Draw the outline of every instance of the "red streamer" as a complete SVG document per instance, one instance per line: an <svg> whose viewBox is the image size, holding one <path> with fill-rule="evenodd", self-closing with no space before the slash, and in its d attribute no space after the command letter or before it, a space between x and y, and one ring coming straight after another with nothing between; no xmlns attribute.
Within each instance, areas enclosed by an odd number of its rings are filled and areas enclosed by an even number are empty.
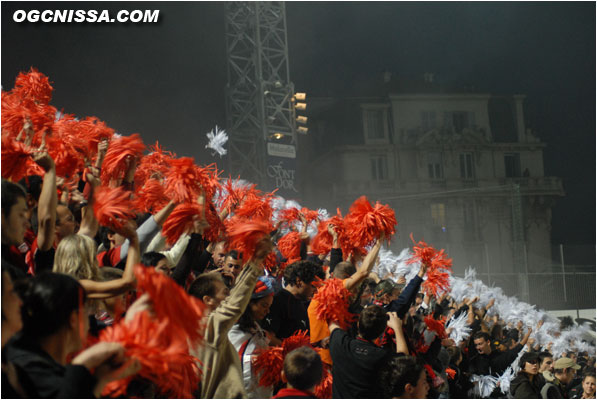
<svg viewBox="0 0 597 400"><path fill-rule="evenodd" d="M93 209L96 217L100 225L118 229L124 226L125 222L135 217L132 201L130 199L130 192L127 191L120 187L116 188L112 188L101 186L95 191Z"/></svg>

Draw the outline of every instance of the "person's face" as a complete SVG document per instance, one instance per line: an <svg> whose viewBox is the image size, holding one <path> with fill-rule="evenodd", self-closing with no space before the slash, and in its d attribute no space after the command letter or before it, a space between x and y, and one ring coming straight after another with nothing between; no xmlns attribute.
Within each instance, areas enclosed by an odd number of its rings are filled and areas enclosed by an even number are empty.
<svg viewBox="0 0 597 400"><path fill-rule="evenodd" d="M125 304L126 306L126 294L111 297L103 300L106 312L113 318L115 318L117 312L122 312L126 309Z"/></svg>
<svg viewBox="0 0 597 400"><path fill-rule="evenodd" d="M155 267L156 271L161 273L167 276L170 276L171 272L168 262L166 258L159 260Z"/></svg>
<svg viewBox="0 0 597 400"><path fill-rule="evenodd" d="M529 362L525 362L524 368L524 372L531 375L536 375L538 372L538 360L532 360Z"/></svg>
<svg viewBox="0 0 597 400"><path fill-rule="evenodd" d="M63 238L67 236L71 235L75 233L76 226L76 222L74 216L68 207L62 205L58 205L56 211L57 211L56 232L59 238Z"/></svg>
<svg viewBox="0 0 597 400"><path fill-rule="evenodd" d="M574 378L575 374L575 370L571 368L568 368L565 374L562 375L564 376L559 377L559 379L562 383L567 384L571 382Z"/></svg>
<svg viewBox="0 0 597 400"><path fill-rule="evenodd" d="M9 214L5 216L4 212L1 213L2 228L1 229L2 239L1 237L2 243L18 246L24 241L24 236L29 223L27 216L28 214L28 208L24 197L18 197L16 202L10 209Z"/></svg>
<svg viewBox="0 0 597 400"><path fill-rule="evenodd" d="M224 266L224 271L231 274L236 278L240 273L242 269L242 261L240 260L236 260L229 256L226 259Z"/></svg>
<svg viewBox="0 0 597 400"><path fill-rule="evenodd" d="M427 381L427 375L425 370L423 368L420 375L416 385L413 389L414 389L410 394L409 398L426 399L429 389L429 385Z"/></svg>
<svg viewBox="0 0 597 400"><path fill-rule="evenodd" d="M299 279L297 281L298 290L297 291L297 296L303 300L311 300L316 291L316 287L313 284L313 282L309 283L305 283Z"/></svg>
<svg viewBox="0 0 597 400"><path fill-rule="evenodd" d="M22 324L21 311L22 301L15 291L10 275L4 271L3 276L4 286L2 294L2 313L4 320L2 321L2 325L8 328L8 337L3 339L7 340L16 333L22 329Z"/></svg>
<svg viewBox="0 0 597 400"><path fill-rule="evenodd" d="M595 395L596 387L596 381L594 377L588 376L583 380L582 384L583 392L586 395L591 396Z"/></svg>
<svg viewBox="0 0 597 400"><path fill-rule="evenodd" d="M553 372L553 358L549 357L545 357L547 358L544 358L540 366L539 372L549 371Z"/></svg>
<svg viewBox="0 0 597 400"><path fill-rule="evenodd" d="M223 241L221 242L216 245L212 257L215 265L219 268L219 267L223 267L225 262L226 256L226 254Z"/></svg>
<svg viewBox="0 0 597 400"><path fill-rule="evenodd" d="M475 347L479 354L485 354L487 355L491 353L490 341L488 341L483 338L479 338L474 340Z"/></svg>
<svg viewBox="0 0 597 400"><path fill-rule="evenodd" d="M270 295L250 303L250 309L252 316L255 321L262 321L268 314L271 306L273 302L273 297L274 296Z"/></svg>
<svg viewBox="0 0 597 400"><path fill-rule="evenodd" d="M108 235L108 239L110 242L110 249L120 246L125 242L126 238L123 236L117 233L109 233Z"/></svg>
<svg viewBox="0 0 597 400"><path fill-rule="evenodd" d="M220 281L216 281L214 282L216 287L215 294L213 298L213 303L209 306L213 309L217 308L223 300L224 301L229 294L230 293L228 287L224 284L225 283Z"/></svg>

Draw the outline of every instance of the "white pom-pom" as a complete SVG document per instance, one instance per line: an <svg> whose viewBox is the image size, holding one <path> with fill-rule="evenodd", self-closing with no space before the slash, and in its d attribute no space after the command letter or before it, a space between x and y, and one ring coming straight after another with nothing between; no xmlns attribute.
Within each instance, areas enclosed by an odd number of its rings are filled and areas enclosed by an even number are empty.
<svg viewBox="0 0 597 400"><path fill-rule="evenodd" d="M220 157L226 154L227 150L223 148L228 139L228 136L224 130L219 130L217 124L215 129L206 134L206 135L209 140L208 144L205 147L213 150L220 155ZM215 153L212 154L215 155Z"/></svg>
<svg viewBox="0 0 597 400"><path fill-rule="evenodd" d="M451 329L449 337L458 345L461 341L466 340L470 337L471 329L468 325L467 321L468 317L467 312L463 312L456 318L452 317L445 326L446 330Z"/></svg>

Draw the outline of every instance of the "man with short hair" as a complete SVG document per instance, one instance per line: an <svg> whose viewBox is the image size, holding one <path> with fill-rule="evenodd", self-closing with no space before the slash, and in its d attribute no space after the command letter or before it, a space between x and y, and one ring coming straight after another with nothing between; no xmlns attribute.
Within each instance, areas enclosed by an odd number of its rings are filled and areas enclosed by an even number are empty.
<svg viewBox="0 0 597 400"><path fill-rule="evenodd" d="M16 249L24 240L25 233L28 226L26 194L23 188L19 185L2 179L1 188L1 223L2 265L7 267L13 281L14 280L26 277L27 266L20 253Z"/></svg>
<svg viewBox="0 0 597 400"><path fill-rule="evenodd" d="M542 398L555 399L569 398L566 387L573 379L576 373L581 367L570 358L566 357L561 357L553 363L554 372L552 376L543 374L547 381L541 390Z"/></svg>
<svg viewBox="0 0 597 400"><path fill-rule="evenodd" d="M551 353L547 352L540 352L539 355L540 366L539 367L539 372L541 375L544 371L548 371L553 372L553 357Z"/></svg>
<svg viewBox="0 0 597 400"><path fill-rule="evenodd" d="M227 253L223 267L223 273L230 277L230 286L231 288L234 284L242 269L242 261L239 254L236 250L232 250Z"/></svg>
<svg viewBox="0 0 597 400"><path fill-rule="evenodd" d="M273 398L276 399L301 398L317 398L313 393L316 386L321 382L323 371L323 365L320 357L316 351L309 347L303 346L288 353L285 358L281 375L283 382L287 383L287 387L280 390Z"/></svg>
<svg viewBox="0 0 597 400"><path fill-rule="evenodd" d="M469 366L469 371L471 374L484 375L500 375L507 369L516 358L519 353L527 342L531 332L531 328L529 328L522 341L511 349L503 352L491 349L491 340L489 334L485 332L477 332L473 337L474 344L478 354L474 356L470 359Z"/></svg>
<svg viewBox="0 0 597 400"><path fill-rule="evenodd" d="M316 290L313 282L318 279L324 279L325 275L321 266L309 261L302 260L287 266L284 272L284 281L286 285L275 295L272 305L268 314L264 320L262 327L271 334L270 338L273 344L278 344L277 342L289 337L299 330L309 330L309 320L306 303L312 298Z"/></svg>

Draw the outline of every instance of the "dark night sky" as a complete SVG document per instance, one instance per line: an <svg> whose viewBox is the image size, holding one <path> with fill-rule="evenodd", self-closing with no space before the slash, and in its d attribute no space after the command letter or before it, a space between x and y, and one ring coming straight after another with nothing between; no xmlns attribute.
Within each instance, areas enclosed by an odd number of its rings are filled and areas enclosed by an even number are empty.
<svg viewBox="0 0 597 400"><path fill-rule="evenodd" d="M595 244L595 2L432 3L393 2L389 3L290 2L286 4L291 81L311 97L345 93L360 82L370 80L387 68L399 77L434 72L444 82L473 85L480 91L496 94L527 94L526 122L548 146L544 154L546 175L563 177L566 194L553 211L553 243ZM216 125L225 126L224 97L226 70L223 3L100 3L2 2L1 81L3 88L10 89L18 72L34 66L51 77L55 88L52 105L78 116L96 115L124 135L139 131L147 144L156 141L183 156L194 156L199 163L215 161L204 149L206 142L205 134ZM160 22L156 24L16 24L11 19L16 9L105 9L160 9Z"/></svg>

